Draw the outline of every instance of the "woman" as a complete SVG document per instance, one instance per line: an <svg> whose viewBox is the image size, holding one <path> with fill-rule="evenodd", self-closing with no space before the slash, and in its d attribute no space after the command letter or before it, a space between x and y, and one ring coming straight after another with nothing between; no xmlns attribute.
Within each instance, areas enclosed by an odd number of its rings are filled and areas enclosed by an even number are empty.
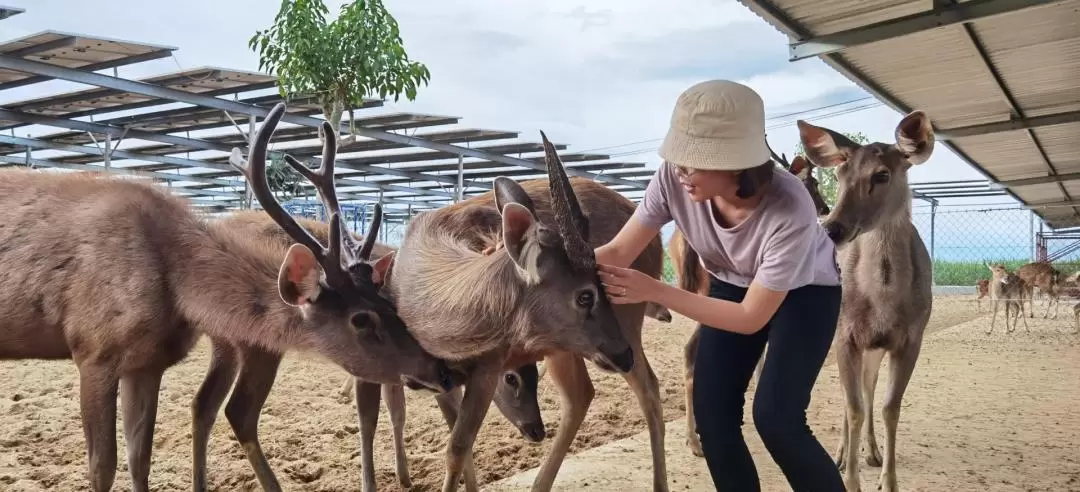
<svg viewBox="0 0 1080 492"><path fill-rule="evenodd" d="M812 389L832 341L839 313L841 290L834 246L818 223L812 198L797 178L789 173L776 171L765 142L763 101L751 88L729 81L716 80L697 84L678 97L669 130L658 154L666 161L659 167L634 215L612 241L596 249L599 274L612 303L655 302L703 324L694 372L694 395L697 429L714 484L718 490L760 490L756 469L741 432L745 391L766 342L770 350L762 368L753 406L754 423L766 447L795 491L844 491L836 465L807 427L805 415ZM673 220L710 273L709 297L678 289L627 267L664 225Z"/></svg>

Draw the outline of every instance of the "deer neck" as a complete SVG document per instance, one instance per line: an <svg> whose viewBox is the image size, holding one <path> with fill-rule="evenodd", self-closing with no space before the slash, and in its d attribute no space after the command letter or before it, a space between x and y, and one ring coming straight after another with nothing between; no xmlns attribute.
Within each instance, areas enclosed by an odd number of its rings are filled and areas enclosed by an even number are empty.
<svg viewBox="0 0 1080 492"><path fill-rule="evenodd" d="M504 251L485 256L469 248L464 240L439 231L424 231L414 219L415 232L407 236L397 254L389 286L399 313L424 348L437 356L451 360L461 360L504 348L508 345L512 326L516 326L522 292L522 283L513 263Z"/></svg>
<svg viewBox="0 0 1080 492"><path fill-rule="evenodd" d="M283 302L278 293L277 286L278 269L285 253L278 244L265 238L239 235L218 224L203 222L197 230L184 232L183 237L175 237L173 243L182 246L168 259L171 282L179 311L195 329L211 337L263 348L272 352L280 352L301 343L300 328L302 321L300 310Z"/></svg>

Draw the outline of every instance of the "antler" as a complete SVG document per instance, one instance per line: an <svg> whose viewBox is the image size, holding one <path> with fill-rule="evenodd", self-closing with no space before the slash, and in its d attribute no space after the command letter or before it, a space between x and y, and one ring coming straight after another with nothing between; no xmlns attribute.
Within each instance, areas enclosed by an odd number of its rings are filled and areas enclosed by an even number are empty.
<svg viewBox="0 0 1080 492"><path fill-rule="evenodd" d="M595 270L595 257L593 249L587 244L588 234L588 220L582 211L564 169L561 161L554 147L541 130L541 135L545 151L545 161L549 178L549 185L552 205L558 229L562 237L567 254L571 262L575 267L587 270Z"/></svg>
<svg viewBox="0 0 1080 492"><path fill-rule="evenodd" d="M269 141L285 111L285 103L278 103L269 112L255 136L246 163L239 148L234 147L229 160L230 164L244 174L252 189L253 194L262 206L265 212L296 241L311 250L324 270L328 282L338 287L347 278L341 266L341 244L340 215L335 212L330 215L329 248L325 247L293 218L281 205L273 195L266 177L266 155Z"/></svg>
<svg viewBox="0 0 1080 492"><path fill-rule="evenodd" d="M776 154L768 143L767 136L766 134L766 145L771 155L772 159L780 164L786 169L790 169L790 164L786 158L786 155L783 154L779 155Z"/></svg>
<svg viewBox="0 0 1080 492"><path fill-rule="evenodd" d="M321 125L321 131L324 136L322 158L319 169L313 171L291 156L286 154L285 159L288 164L313 184L328 214L336 214L341 215L340 205L336 193L336 178L334 172L337 149L337 141L332 124L324 120ZM341 238L348 256L347 261L351 263L357 260L368 260L381 222L382 211L380 205L376 204L375 218L372 227L363 244L359 245L348 230L343 220L339 222Z"/></svg>

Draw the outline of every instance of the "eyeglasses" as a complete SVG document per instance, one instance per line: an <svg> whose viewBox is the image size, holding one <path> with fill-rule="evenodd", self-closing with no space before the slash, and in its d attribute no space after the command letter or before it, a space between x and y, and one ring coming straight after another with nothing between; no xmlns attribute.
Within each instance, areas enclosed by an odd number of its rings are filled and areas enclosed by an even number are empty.
<svg viewBox="0 0 1080 492"><path fill-rule="evenodd" d="M684 178L688 178L697 172L697 169L689 168L682 166L672 164L676 174Z"/></svg>

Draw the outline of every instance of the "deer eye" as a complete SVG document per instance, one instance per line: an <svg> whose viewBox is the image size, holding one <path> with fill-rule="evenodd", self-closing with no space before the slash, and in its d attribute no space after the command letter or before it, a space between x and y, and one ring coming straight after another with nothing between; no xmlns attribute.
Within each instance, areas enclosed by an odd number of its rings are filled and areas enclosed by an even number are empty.
<svg viewBox="0 0 1080 492"><path fill-rule="evenodd" d="M578 294L576 300L577 305L582 308L587 309L591 308L595 302L595 298L593 292L589 291L585 291Z"/></svg>
<svg viewBox="0 0 1080 492"><path fill-rule="evenodd" d="M358 331L363 331L375 327L375 318L370 312L362 312L353 315L350 319L350 322L353 328Z"/></svg>
<svg viewBox="0 0 1080 492"><path fill-rule="evenodd" d="M513 373L506 373L504 376L504 382L511 387L517 389L520 385L519 379L517 375Z"/></svg>
<svg viewBox="0 0 1080 492"><path fill-rule="evenodd" d="M884 184L888 182L890 178L890 175L888 171L882 171L874 173L871 177L871 184Z"/></svg>

